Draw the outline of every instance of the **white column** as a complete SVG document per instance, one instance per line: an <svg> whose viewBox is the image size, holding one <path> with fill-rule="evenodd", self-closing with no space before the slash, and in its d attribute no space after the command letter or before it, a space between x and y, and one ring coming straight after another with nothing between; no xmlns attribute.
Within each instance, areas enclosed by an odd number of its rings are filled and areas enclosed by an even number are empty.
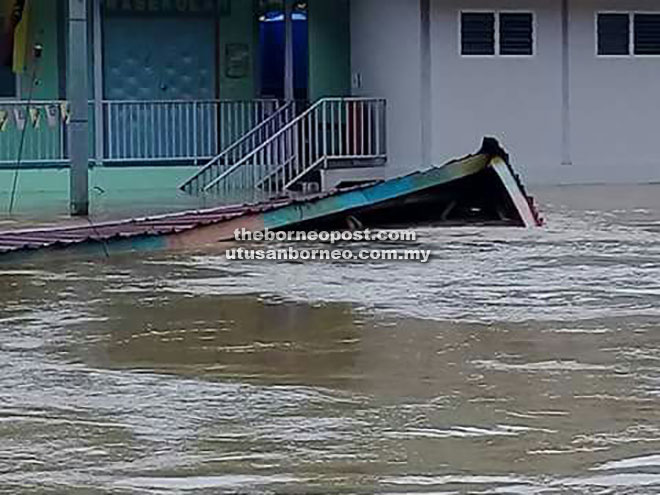
<svg viewBox="0 0 660 495"><path fill-rule="evenodd" d="M562 36L562 165L572 165L571 146L571 130L570 107L570 35L569 31L570 27L570 23L569 0L562 0L561 20Z"/></svg>
<svg viewBox="0 0 660 495"><path fill-rule="evenodd" d="M285 54L284 87L284 95L286 100L294 100L294 64L293 41L293 21L292 17L294 0L284 0L285 30Z"/></svg>
<svg viewBox="0 0 660 495"><path fill-rule="evenodd" d="M88 177L89 151L88 94L88 80L87 0L68 0L68 45L67 98L70 104L71 116L70 123L68 127L68 148L70 160L70 213L74 216L87 216L89 212L89 190Z"/></svg>
<svg viewBox="0 0 660 495"><path fill-rule="evenodd" d="M420 108L421 130L421 158L423 167L431 167L432 127L432 89L431 85L432 71L431 42L431 37L430 0L419 0L420 16Z"/></svg>

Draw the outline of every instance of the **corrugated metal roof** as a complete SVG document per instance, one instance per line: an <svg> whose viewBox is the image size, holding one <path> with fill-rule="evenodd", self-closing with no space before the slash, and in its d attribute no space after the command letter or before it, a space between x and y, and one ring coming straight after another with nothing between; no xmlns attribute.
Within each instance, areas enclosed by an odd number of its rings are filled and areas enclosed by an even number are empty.
<svg viewBox="0 0 660 495"><path fill-rule="evenodd" d="M146 235L156 236L179 233L199 227L224 222L247 214L262 213L286 206L325 198L351 190L359 189L371 186L373 183L350 188L298 198L277 198L267 202L225 206L202 210L191 211L148 217L98 223L89 222L89 225L63 226L30 229L12 230L0 232L0 255L23 250L30 250L84 243L89 241L106 242L118 239Z"/></svg>
<svg viewBox="0 0 660 495"><path fill-rule="evenodd" d="M26 249L38 249L50 247L57 245L66 245L94 241L106 242L118 238L123 238L144 235L163 235L182 232L201 226L213 224L229 220L250 213L260 213L291 204L300 200L282 199L258 204L250 204L227 206L210 209L149 217L99 223L95 224L90 222L89 225L63 226L34 229L11 230L0 232L0 254Z"/></svg>
<svg viewBox="0 0 660 495"><path fill-rule="evenodd" d="M262 213L286 206L313 201L360 189L366 189L384 181L380 180L353 187L297 198L278 198L262 203L235 205L142 218L138 218L85 225L67 226L4 231L0 233L0 255L21 250L29 250L83 243L89 241L108 242L116 239L147 235L162 235L178 233L198 227L218 223L251 213ZM429 170L417 171L405 176L412 177L423 175L437 167L433 167Z"/></svg>

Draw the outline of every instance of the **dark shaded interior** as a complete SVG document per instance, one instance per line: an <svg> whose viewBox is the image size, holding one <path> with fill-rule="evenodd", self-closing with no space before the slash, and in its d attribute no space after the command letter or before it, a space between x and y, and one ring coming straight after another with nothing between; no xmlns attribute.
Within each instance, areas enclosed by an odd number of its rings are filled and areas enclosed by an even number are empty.
<svg viewBox="0 0 660 495"><path fill-rule="evenodd" d="M304 222L287 228L286 230L330 230L376 228L389 228L442 225L446 226L475 225L524 226L522 221L512 201L494 169L488 167L480 172L449 183L433 187L391 200L343 212L321 219Z"/></svg>

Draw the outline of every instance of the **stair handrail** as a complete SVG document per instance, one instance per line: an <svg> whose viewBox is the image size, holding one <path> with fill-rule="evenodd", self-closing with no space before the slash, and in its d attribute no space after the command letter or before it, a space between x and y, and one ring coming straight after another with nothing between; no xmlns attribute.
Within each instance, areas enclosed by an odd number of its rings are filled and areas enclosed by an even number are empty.
<svg viewBox="0 0 660 495"><path fill-rule="evenodd" d="M287 132L318 108L327 100L325 98L319 100L269 138L260 145L256 147L248 154L207 185L204 189L205 191L214 187L226 177L232 173L237 169L246 163L273 142L286 132Z"/></svg>
<svg viewBox="0 0 660 495"><path fill-rule="evenodd" d="M292 100L287 102L279 108L271 115L222 151L203 166L191 177L187 179L184 183L179 186L179 189L184 190L193 182L196 180L223 158L228 155L242 145L260 131L295 105L295 101Z"/></svg>
<svg viewBox="0 0 660 495"><path fill-rule="evenodd" d="M363 97L328 97L320 99L297 117L291 121L272 136L258 146L248 154L203 188L207 191L214 187L226 177L253 158L264 149L309 116L319 108L327 103L336 102L345 103L367 101L373 101L375 98ZM324 149L322 155L327 155L326 146L324 142Z"/></svg>

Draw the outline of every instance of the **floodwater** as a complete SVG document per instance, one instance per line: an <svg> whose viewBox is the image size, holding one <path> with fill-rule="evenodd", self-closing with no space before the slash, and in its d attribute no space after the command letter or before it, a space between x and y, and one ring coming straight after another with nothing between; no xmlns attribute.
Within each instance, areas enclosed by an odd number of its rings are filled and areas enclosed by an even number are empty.
<svg viewBox="0 0 660 495"><path fill-rule="evenodd" d="M420 229L420 247L434 250L430 264L311 263L305 264L229 263L218 253L182 253L0 268L0 492L47 494L302 493L565 494L660 494L660 186L592 187L537 190L549 226L543 230L491 229Z"/></svg>

